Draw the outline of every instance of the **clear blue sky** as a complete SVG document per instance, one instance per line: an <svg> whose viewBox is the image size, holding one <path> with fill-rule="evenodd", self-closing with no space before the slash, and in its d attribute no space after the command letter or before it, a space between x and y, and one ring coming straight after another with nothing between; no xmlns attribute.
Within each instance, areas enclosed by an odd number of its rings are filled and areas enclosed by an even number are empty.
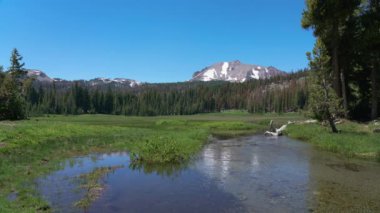
<svg viewBox="0 0 380 213"><path fill-rule="evenodd" d="M23 56L27 68L41 69L50 76L68 79L90 79L96 77L125 77L147 82L172 82L189 80L194 72L214 63L239 59L243 62L267 66L272 65L287 72L308 66L305 53L313 48L314 39L311 32L303 30L300 25L301 14L304 7L304 0L137 0L0 0L0 65L9 66L9 59L12 48L17 47Z"/></svg>

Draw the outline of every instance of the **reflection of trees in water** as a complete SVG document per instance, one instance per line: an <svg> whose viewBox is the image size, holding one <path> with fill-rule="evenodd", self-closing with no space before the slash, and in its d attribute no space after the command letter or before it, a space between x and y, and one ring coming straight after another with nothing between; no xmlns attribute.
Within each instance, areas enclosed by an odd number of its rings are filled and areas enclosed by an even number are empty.
<svg viewBox="0 0 380 213"><path fill-rule="evenodd" d="M184 171L188 166L189 162L177 163L172 163L156 164L146 163L139 161L135 161L137 162L131 162L129 166L130 169L144 172L144 174L157 174L157 175L170 177L175 176L179 176L183 170Z"/></svg>
<svg viewBox="0 0 380 213"><path fill-rule="evenodd" d="M250 152L246 152L247 147L239 148L243 146L242 143L237 142L233 143L225 143L205 148L201 154L202 158L202 163L198 166L202 168L201 171L210 177L220 179L224 182L230 179L235 180L235 176L230 173L242 171L240 167L244 167L243 170L249 172L253 174L260 169L260 156L253 150Z"/></svg>

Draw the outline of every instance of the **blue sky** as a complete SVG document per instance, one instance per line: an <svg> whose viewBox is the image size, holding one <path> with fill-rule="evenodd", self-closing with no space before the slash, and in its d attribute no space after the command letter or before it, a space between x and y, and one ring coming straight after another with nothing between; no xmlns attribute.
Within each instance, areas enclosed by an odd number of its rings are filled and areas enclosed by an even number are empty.
<svg viewBox="0 0 380 213"><path fill-rule="evenodd" d="M304 0L137 0L0 0L0 64L8 68L11 49L16 47L24 57L25 67L43 70L50 76L68 79L90 79L96 77L123 77L148 82L172 82L189 80L194 72L216 62L238 60L243 62L267 66L272 65L287 72L308 66L305 53L313 48L314 39L311 32L303 30L300 25L301 14L304 7Z"/></svg>

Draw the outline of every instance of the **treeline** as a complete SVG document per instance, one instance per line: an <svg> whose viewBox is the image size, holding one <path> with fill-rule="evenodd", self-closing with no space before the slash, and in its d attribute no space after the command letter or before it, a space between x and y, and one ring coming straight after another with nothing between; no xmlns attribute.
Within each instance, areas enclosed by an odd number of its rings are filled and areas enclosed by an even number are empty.
<svg viewBox="0 0 380 213"><path fill-rule="evenodd" d="M253 113L276 112L280 113L283 112L295 111L305 108L307 101L307 71L301 71L284 77L277 77L265 80L254 80L243 83L215 82L193 82L158 84L147 84L132 88L123 88L115 86L110 86L107 88L87 85L82 82L74 82L70 85L60 86L59 82L50 84L39 84L37 81L33 86L28 89L26 97L27 106L27 110L31 115L44 114L72 114L97 113L123 115L136 115L143 116L166 115L184 115L200 113L217 112L229 109L238 109L247 110Z"/></svg>
<svg viewBox="0 0 380 213"><path fill-rule="evenodd" d="M211 82L186 82L180 83L146 84L135 87L123 87L113 84L96 86L88 84L84 81L46 83L29 78L22 62L22 58L15 48L11 56L11 66L6 72L0 66L0 120L8 119L13 120L23 119L29 116L47 114L94 114L98 113L105 114L150 116L161 115L186 115L200 113L219 112L223 110L234 109L248 110L253 113L278 112L276 113L295 111L306 107L308 94L307 83L308 72L304 70L285 76L280 76L263 80L253 80L243 83L232 83L219 81Z"/></svg>
<svg viewBox="0 0 380 213"><path fill-rule="evenodd" d="M320 79L316 81L326 92L329 91L330 83L335 94L321 94L327 97L319 100L329 100L328 95L332 97L337 96L343 109L343 116L350 118L363 120L370 119L375 119L379 116L380 84L380 0L306 0L306 9L303 13L302 22L302 26L307 29L312 29L317 40L313 53L308 55L311 60L311 68ZM314 107L318 111L325 112L326 110L321 111L321 107L326 109L332 104L325 104L332 101L325 101L322 105Z"/></svg>
<svg viewBox="0 0 380 213"><path fill-rule="evenodd" d="M146 84L131 88L111 84L107 87L90 85L83 81L59 83L61 82L45 83L27 77L22 58L15 48L11 56L11 66L6 72L0 66L0 120L8 119L13 120L23 119L29 116L45 114L93 114L100 113L105 114L151 116L158 115L186 115L200 113L219 112L223 110L234 109L247 110L252 113L281 112L297 111L306 107L308 95L307 84L307 71L302 71L287 75L263 80L253 80L243 83L232 83L219 81L211 82L192 82L157 84Z"/></svg>

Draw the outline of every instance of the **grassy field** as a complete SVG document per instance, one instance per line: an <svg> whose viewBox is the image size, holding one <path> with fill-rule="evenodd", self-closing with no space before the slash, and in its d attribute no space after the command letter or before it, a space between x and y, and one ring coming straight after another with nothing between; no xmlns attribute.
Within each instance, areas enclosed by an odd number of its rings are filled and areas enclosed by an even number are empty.
<svg viewBox="0 0 380 213"><path fill-rule="evenodd" d="M47 205L36 192L33 182L36 178L48 173L59 169L62 161L67 158L100 152L128 151L133 157L134 161L149 164L180 163L186 162L203 147L210 135L220 138L225 138L258 133L267 129L269 121L274 120L277 126L288 121L305 120L302 115L294 113L285 114L280 116L276 114L252 115L242 111L229 111L222 113L192 115L194 116L135 117L104 115L56 116L33 118L29 120L13 122L6 121L0 122L0 212L24 212L51 211ZM351 156L374 158L380 156L380 137L370 132L375 126L346 122L338 127L343 130L341 134L332 135L327 128L317 125L291 125L287 131L288 136L311 142L321 148ZM8 197L13 193L17 195L15 201Z"/></svg>

